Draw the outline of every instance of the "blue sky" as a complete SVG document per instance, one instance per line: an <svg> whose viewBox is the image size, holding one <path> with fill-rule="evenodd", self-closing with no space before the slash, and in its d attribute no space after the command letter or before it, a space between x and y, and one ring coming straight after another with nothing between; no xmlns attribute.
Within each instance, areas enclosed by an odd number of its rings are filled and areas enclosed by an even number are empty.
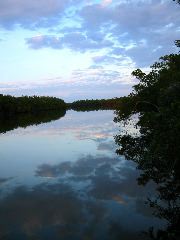
<svg viewBox="0 0 180 240"><path fill-rule="evenodd" d="M171 0L37 0L0 0L0 71L1 75L0 80L0 92L4 94L10 94L18 96L23 95L47 95L60 97L68 101L79 99L119 97L128 94L136 80L132 78L131 73L135 68L140 68L145 71L149 71L149 66L161 56L167 54L177 52L174 42L175 39L179 39L180 33L180 6Z"/></svg>

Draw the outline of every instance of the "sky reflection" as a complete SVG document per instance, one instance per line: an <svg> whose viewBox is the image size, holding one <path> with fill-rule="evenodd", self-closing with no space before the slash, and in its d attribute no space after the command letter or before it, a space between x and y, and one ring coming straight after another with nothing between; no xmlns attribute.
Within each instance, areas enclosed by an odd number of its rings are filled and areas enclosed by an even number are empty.
<svg viewBox="0 0 180 240"><path fill-rule="evenodd" d="M0 153L1 157L0 164L0 239L97 239L119 239L120 235L123 239L146 239L139 233L156 223L157 228L161 223L153 217L150 209L144 203L147 196L153 196L155 193L154 186L151 182L146 187L138 186L136 179L139 173L135 168L134 163L125 160L123 156L117 156L115 153L116 146L112 137L119 131L113 122L113 111L106 111L79 113L68 111L64 118L48 123L28 127L24 129L20 128L2 135L0 135Z"/></svg>

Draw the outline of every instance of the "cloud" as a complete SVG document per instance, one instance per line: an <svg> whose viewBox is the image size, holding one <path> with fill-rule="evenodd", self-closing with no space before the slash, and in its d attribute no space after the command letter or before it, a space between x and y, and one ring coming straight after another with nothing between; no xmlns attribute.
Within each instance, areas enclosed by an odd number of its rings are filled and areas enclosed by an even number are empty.
<svg viewBox="0 0 180 240"><path fill-rule="evenodd" d="M59 49L63 48L62 41L58 37L49 35L39 35L35 36L31 38L28 38L27 37L26 42L30 48L34 49L38 49L46 47L50 47L56 49L60 48Z"/></svg>
<svg viewBox="0 0 180 240"><path fill-rule="evenodd" d="M98 39L93 39L89 37L89 38L85 35L81 33L72 33L70 34L66 34L63 39L64 44L71 49L76 50L82 51L86 50L90 50L100 49L108 47L110 47L114 44L111 41L102 39L103 38L96 40Z"/></svg>
<svg viewBox="0 0 180 240"><path fill-rule="evenodd" d="M83 24L89 29L96 27L100 27L108 23L116 24L120 31L121 29L121 34L124 32L133 33L137 35L144 32L161 27L173 22L178 23L180 20L177 20L179 15L179 11L178 7L168 1L144 1L140 3L137 1L132 2L125 1L112 7L102 8L101 5L97 4L85 6L79 13L82 18L84 22Z"/></svg>
<svg viewBox="0 0 180 240"><path fill-rule="evenodd" d="M112 3L112 0L102 0L102 3L101 3L103 7L107 6Z"/></svg>
<svg viewBox="0 0 180 240"><path fill-rule="evenodd" d="M143 67L153 63L156 60L162 55L168 54L171 52L176 52L173 41L179 37L179 27L180 23L179 12L179 7L172 2L168 1L157 1L153 0L151 1L122 1L114 5L104 8L102 8L100 4L93 4L88 6L84 6L79 13L83 20L82 24L84 28L86 28L88 32L92 33L98 31L104 32L114 43L114 44L108 54L109 59L115 58L120 54L129 57L135 62L137 67Z"/></svg>
<svg viewBox="0 0 180 240"><path fill-rule="evenodd" d="M57 49L68 48L75 51L83 52L89 50L95 50L110 47L112 47L113 43L111 41L102 39L97 41L97 39L88 38L84 33L78 32L70 32L72 33L67 33L62 36L52 35L40 35L29 38L26 39L26 42L30 48L37 49L51 47L49 48Z"/></svg>
<svg viewBox="0 0 180 240"><path fill-rule="evenodd" d="M105 66L111 65L120 66L118 67L122 66L125 70L126 66L128 66L129 70L134 68L134 63L130 57L124 54L125 55L118 54L114 54L115 53L113 49L112 51L105 55L98 55L93 57L92 59L94 63L94 64L99 65L99 64ZM118 75L122 75L122 71L121 74ZM113 54L110 54L112 53L113 51ZM117 71L116 71L117 73L119 72Z"/></svg>
<svg viewBox="0 0 180 240"><path fill-rule="evenodd" d="M0 3L0 25L5 28L10 29L14 27L15 25L19 25L26 28L39 27L41 26L46 27L53 25L59 21L60 15L70 1L68 0L34 0L29 1L19 0L1 0Z"/></svg>
<svg viewBox="0 0 180 240"><path fill-rule="evenodd" d="M72 78L73 78L75 82L79 81L79 84L88 85L94 83L92 84L99 85L104 84L109 85L113 82L118 81L122 83L126 83L128 82L124 82L121 73L118 71L108 69L96 68L92 67L94 68L83 69L81 70L77 70L72 73Z"/></svg>
<svg viewBox="0 0 180 240"><path fill-rule="evenodd" d="M26 39L26 42L30 48L36 49L47 48L58 49L67 48L72 50L81 52L90 51L95 51L105 49L107 50L106 55L93 58L95 63L109 64L110 61L117 66L122 57L128 61L124 64L128 66L130 61L136 63L136 66L141 67L145 67L151 64L161 56L176 51L174 45L174 40L178 38L180 21L178 17L179 15L179 7L168 1L115 1L105 0L98 4L85 4L75 12L73 16L77 21L75 27L62 27L56 35L46 35L36 36ZM70 5L76 8L79 2L75 3L73 0Z"/></svg>

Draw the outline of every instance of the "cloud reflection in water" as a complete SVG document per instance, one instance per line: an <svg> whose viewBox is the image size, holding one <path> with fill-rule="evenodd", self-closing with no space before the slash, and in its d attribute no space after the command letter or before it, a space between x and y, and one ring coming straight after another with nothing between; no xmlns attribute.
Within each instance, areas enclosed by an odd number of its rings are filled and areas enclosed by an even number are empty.
<svg viewBox="0 0 180 240"><path fill-rule="evenodd" d="M139 235L141 231L146 229L153 223L160 224L154 219L144 203L145 199L149 193L154 194L154 186L151 184L144 188L137 185L136 179L139 173L135 170L135 166L132 162L125 161L123 157L116 156L114 152L115 147L113 143L113 133L117 131L111 123L113 118L113 114L108 112L92 113L96 115L88 113L74 113L70 112L64 119L39 126L16 130L3 136L4 140L22 136L27 138L31 138L36 142L32 144L40 144L37 137L43 132L43 137L48 143L55 138L57 150L59 145L59 152L51 152L50 147L48 149L52 155L49 161L48 158L50 155L43 154L44 158L36 161L32 161L32 155L22 159L25 161L24 170L29 169L29 164L33 164L33 172L27 172L34 181L29 187L27 177L19 178L19 184L10 191L0 201L0 239L6 239L11 240L18 239L38 239L42 240L57 239L103 239L105 240L122 238L126 240L131 239L145 239L144 236ZM15 149L11 161L19 161L14 157L18 154ZM78 151L76 155L71 152L75 145ZM27 148L25 141L21 141L22 147ZM6 178L1 178L0 183L4 183ZM46 151L46 149L41 147L41 151ZM7 148L9 143L5 141ZM13 140L14 147L17 144ZM4 156L9 154L3 152ZM67 132L71 134L69 138ZM19 153L18 157L23 157ZM53 161L54 157L58 160ZM68 141L70 144L66 147ZM56 154L60 154L58 158Z"/></svg>

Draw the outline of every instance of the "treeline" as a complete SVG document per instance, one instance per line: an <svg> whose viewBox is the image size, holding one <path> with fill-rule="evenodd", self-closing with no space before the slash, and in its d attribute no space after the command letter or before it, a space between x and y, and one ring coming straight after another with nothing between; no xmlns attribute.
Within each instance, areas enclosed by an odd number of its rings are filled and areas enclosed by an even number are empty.
<svg viewBox="0 0 180 240"><path fill-rule="evenodd" d="M84 100L80 100L72 102L67 104L68 108L76 111L85 111L102 110L112 110L119 109L121 106L124 98L126 98L127 97L123 97L119 98L106 99Z"/></svg>
<svg viewBox="0 0 180 240"><path fill-rule="evenodd" d="M64 100L55 97L35 96L27 96L15 97L8 95L4 95L0 94L0 114L6 114L4 115L10 114L10 115L18 113L37 113L41 111L54 110L62 110L71 109L77 111L83 111L104 110L115 110L119 109L123 106L125 101L127 97L115 98L109 99L81 100L75 101L71 103L65 103Z"/></svg>
<svg viewBox="0 0 180 240"><path fill-rule="evenodd" d="M4 95L0 94L0 113L3 114L7 114L26 113L34 113L42 111L51 110L65 110L66 108L66 103L61 99L53 97L47 97L43 96L39 97L40 96L35 96L29 97L31 96L14 97L9 95Z"/></svg>

